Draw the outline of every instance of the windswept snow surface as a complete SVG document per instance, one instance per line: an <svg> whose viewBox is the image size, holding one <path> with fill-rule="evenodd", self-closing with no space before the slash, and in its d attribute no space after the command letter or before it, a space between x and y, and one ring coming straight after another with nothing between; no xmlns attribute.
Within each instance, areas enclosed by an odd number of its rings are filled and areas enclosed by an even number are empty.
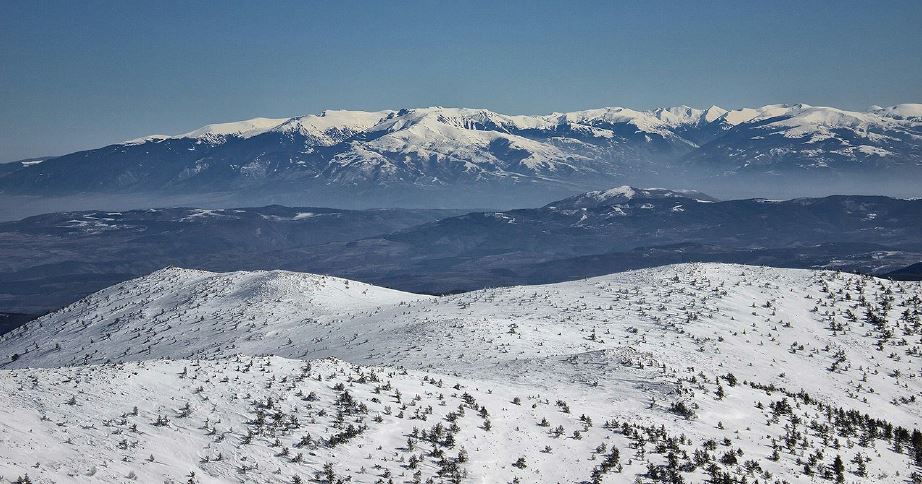
<svg viewBox="0 0 922 484"><path fill-rule="evenodd" d="M35 482L137 481L208 482L290 482L350 477L354 482L452 482L592 482L669 481L677 475L692 483L717 478L797 482L834 478L836 455L842 458L846 482L908 482L922 461L922 442L912 442L922 417L919 348L922 335L920 285L842 273L719 264L682 264L550 285L501 288L441 297L420 296L330 277L282 272L214 273L170 268L108 288L2 337L0 345L4 363L0 376L0 474L11 480L26 474Z"/></svg>

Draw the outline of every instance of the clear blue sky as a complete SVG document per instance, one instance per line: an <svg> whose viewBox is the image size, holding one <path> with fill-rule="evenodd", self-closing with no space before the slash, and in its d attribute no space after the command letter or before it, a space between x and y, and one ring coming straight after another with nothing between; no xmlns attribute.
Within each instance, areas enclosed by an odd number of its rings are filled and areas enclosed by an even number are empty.
<svg viewBox="0 0 922 484"><path fill-rule="evenodd" d="M643 108L680 104L733 107L795 101L865 110L870 105L922 101L922 1L841 2L798 1L538 2L369 2L216 2L64 1L0 0L0 160L69 152L153 133L175 134L204 124L261 116L282 117L334 108L375 109L434 105L484 107L507 113L538 113L615 105Z"/></svg>

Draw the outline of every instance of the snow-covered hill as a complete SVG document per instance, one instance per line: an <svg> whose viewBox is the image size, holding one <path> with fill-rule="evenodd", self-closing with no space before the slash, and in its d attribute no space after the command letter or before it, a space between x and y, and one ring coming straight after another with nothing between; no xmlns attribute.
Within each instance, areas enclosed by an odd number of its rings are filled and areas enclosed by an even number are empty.
<svg viewBox="0 0 922 484"><path fill-rule="evenodd" d="M556 209L567 210L613 206L636 199L649 200L664 199L669 200L684 199L708 202L717 201L711 196L692 190L672 190L656 188L639 189L631 186L622 186L604 190L592 191L554 202L548 206Z"/></svg>
<svg viewBox="0 0 922 484"><path fill-rule="evenodd" d="M435 107L373 112L355 111L325 111L320 114L278 119L261 118L211 125L175 136L155 135L0 171L0 193L58 195L87 192L112 193L162 192L172 194L236 191L252 196L266 192L314 196L325 187L355 187L377 206L396 197L405 204L434 191L448 198L451 193L476 206L510 204L501 195L516 186L530 202L553 188L555 194L594 189L625 182L666 185L692 180L707 189L728 177L755 177L750 183L771 186L781 180L793 182L804 176L822 176L827 187L870 188L864 177L882 176L894 182L922 180L922 104L906 104L860 112L798 104L728 110L714 106L704 110L684 106L643 111L614 107L544 115L507 115L481 109ZM336 189L321 194L341 205L355 194L336 199ZM818 193L812 181L804 183L805 193Z"/></svg>
<svg viewBox="0 0 922 484"><path fill-rule="evenodd" d="M922 419L920 360L922 293L918 282L896 282L842 273L717 264L683 264L544 286L520 286L439 297L419 296L330 277L280 272L217 273L167 269L111 287L0 338L4 361L0 389L7 401L0 408L1 473L9 477L112 481L131 474L139 479L216 481L281 482L312 478L329 463L334 474L359 482L400 481L450 480L455 470L475 482L548 482L670 480L676 473L693 482L714 476L793 482L835 475L834 459L842 458L844 480L906 482L922 462L922 436L916 429Z"/></svg>

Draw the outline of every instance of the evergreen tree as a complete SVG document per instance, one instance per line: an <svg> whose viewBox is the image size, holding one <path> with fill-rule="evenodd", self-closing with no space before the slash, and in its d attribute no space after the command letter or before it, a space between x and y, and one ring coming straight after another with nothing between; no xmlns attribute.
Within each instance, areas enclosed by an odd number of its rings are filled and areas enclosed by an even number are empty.
<svg viewBox="0 0 922 484"><path fill-rule="evenodd" d="M833 470L835 477L836 484L840 484L844 483L844 475L845 467L840 455L836 455L833 464Z"/></svg>

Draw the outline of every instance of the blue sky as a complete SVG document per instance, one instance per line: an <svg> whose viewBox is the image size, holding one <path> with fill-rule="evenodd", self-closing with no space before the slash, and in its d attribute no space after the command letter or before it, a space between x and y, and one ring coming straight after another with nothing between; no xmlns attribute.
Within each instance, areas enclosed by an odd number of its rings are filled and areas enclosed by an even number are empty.
<svg viewBox="0 0 922 484"><path fill-rule="evenodd" d="M334 108L373 109L436 105L482 107L513 114L528 114L616 105L644 108L681 104L730 107L795 102L860 109L870 106L922 101L922 1L847 2L651 1L549 2L264 2L0 1L0 160L69 152L153 133L177 134L205 124L259 116L282 117Z"/></svg>

